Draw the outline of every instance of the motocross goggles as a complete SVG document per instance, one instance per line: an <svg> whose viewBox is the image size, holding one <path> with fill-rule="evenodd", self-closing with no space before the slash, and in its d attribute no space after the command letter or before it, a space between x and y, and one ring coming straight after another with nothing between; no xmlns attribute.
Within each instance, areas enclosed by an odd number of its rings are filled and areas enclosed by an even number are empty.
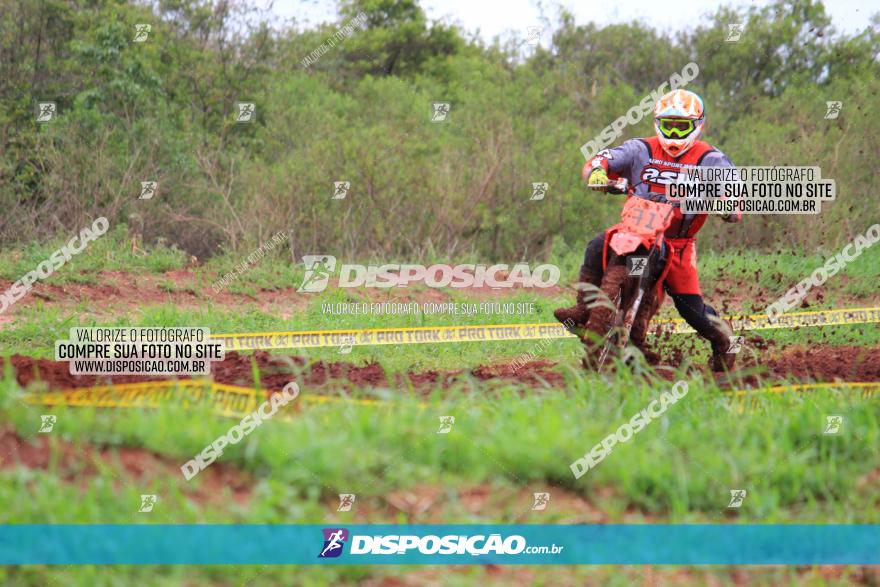
<svg viewBox="0 0 880 587"><path fill-rule="evenodd" d="M683 118L668 118L660 117L657 126L660 132L665 138L672 139L682 139L688 137L696 128L695 120Z"/></svg>

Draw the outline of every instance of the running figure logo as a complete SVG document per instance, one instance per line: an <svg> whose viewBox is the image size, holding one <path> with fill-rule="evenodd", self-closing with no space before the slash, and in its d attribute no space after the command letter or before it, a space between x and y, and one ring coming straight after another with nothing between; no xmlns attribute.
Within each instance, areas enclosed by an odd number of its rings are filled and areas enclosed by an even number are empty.
<svg viewBox="0 0 880 587"><path fill-rule="evenodd" d="M354 334L340 336L340 354L348 354L352 352L352 348L356 341L356 338Z"/></svg>
<svg viewBox="0 0 880 587"><path fill-rule="evenodd" d="M354 502L356 498L356 494L339 494L340 503L337 511L351 511Z"/></svg>
<svg viewBox="0 0 880 587"><path fill-rule="evenodd" d="M304 255L303 262L306 269L303 281L297 292L304 293L315 293L323 291L327 287L330 275L333 273L336 263L336 257L328 255Z"/></svg>
<svg viewBox="0 0 880 587"><path fill-rule="evenodd" d="M147 200L153 198L156 193L158 186L158 182L154 181L141 181L141 192L138 199Z"/></svg>
<svg viewBox="0 0 880 587"><path fill-rule="evenodd" d="M135 36L132 41L134 42L141 43L147 41L149 34L151 31L151 24L135 24Z"/></svg>
<svg viewBox="0 0 880 587"><path fill-rule="evenodd" d="M837 119L842 107L842 101L826 101L826 113L824 117L826 119Z"/></svg>
<svg viewBox="0 0 880 587"><path fill-rule="evenodd" d="M342 528L326 528L322 530L324 536L323 547L318 558L334 558L338 557L342 554L344 543L349 539L349 530Z"/></svg>
<svg viewBox="0 0 880 587"><path fill-rule="evenodd" d="M536 201L543 200L546 195L550 185L546 182L533 182L532 185L533 192L530 198L531 201Z"/></svg>
<svg viewBox="0 0 880 587"><path fill-rule="evenodd" d="M550 494L545 492L543 493L534 493L534 502L531 509L535 511L542 511L546 509L548 504L550 500Z"/></svg>
<svg viewBox="0 0 880 587"><path fill-rule="evenodd" d="M839 415L827 415L826 418L826 426L823 432L823 434L827 435L838 434L841 430L843 423L843 417Z"/></svg>
<svg viewBox="0 0 880 587"><path fill-rule="evenodd" d="M627 257L628 273L631 276L639 276L643 275L646 265L647 257Z"/></svg>
<svg viewBox="0 0 880 587"><path fill-rule="evenodd" d="M527 43L531 45L537 45L540 41L543 30L541 27L533 26L529 26L527 29Z"/></svg>
<svg viewBox="0 0 880 587"><path fill-rule="evenodd" d="M237 123L245 123L253 121L255 113L255 103L237 102L236 104L238 112L236 120Z"/></svg>
<svg viewBox="0 0 880 587"><path fill-rule="evenodd" d="M725 42L735 42L739 41L743 33L744 29L744 24L728 24L728 33Z"/></svg>
<svg viewBox="0 0 880 587"><path fill-rule="evenodd" d="M455 416L439 416L440 426L436 433L441 434L448 434L452 429L454 425L455 421Z"/></svg>
<svg viewBox="0 0 880 587"><path fill-rule="evenodd" d="M741 350L744 343L744 336L729 336L729 346L727 352L729 354L738 354Z"/></svg>
<svg viewBox="0 0 880 587"><path fill-rule="evenodd" d="M148 513L152 511L157 499L156 495L152 494L153 495L141 495L141 504L137 512Z"/></svg>
<svg viewBox="0 0 880 587"><path fill-rule="evenodd" d="M48 122L54 119L54 117L57 111L57 104L54 102L41 102L37 104L36 121L39 122Z"/></svg>
<svg viewBox="0 0 880 587"><path fill-rule="evenodd" d="M742 504L747 494L746 490L731 489L730 494L731 496L730 501L727 507L730 508L739 508Z"/></svg>
<svg viewBox="0 0 880 587"><path fill-rule="evenodd" d="M350 187L350 181L339 181L334 183L335 190L332 199L343 199L345 198Z"/></svg>
<svg viewBox="0 0 880 587"><path fill-rule="evenodd" d="M41 415L41 424L38 433L48 433L52 431L54 426L57 421L57 415Z"/></svg>
<svg viewBox="0 0 880 587"><path fill-rule="evenodd" d="M451 109L451 104L447 102L432 102L432 113L431 122L445 122Z"/></svg>

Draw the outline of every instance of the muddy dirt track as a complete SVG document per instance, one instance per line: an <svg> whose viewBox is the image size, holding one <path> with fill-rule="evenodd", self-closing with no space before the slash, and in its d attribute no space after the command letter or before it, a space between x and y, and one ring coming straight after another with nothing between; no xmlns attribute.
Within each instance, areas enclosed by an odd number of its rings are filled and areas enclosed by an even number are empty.
<svg viewBox="0 0 880 587"><path fill-rule="evenodd" d="M292 379L312 388L332 387L352 390L358 388L384 388L425 393L438 388L449 388L457 383L478 382L515 382L534 387L561 387L565 384L563 372L566 367L577 367L574 358L566 357L560 362L546 360L532 361L521 366L510 363L483 365L469 370L427 371L388 375L377 362L360 365L343 362L309 362L304 357L292 355L271 355L263 350L251 354L228 352L224 361L212 364L213 379L218 383L254 387L252 361L256 362L260 375L260 384L265 389L276 392ZM839 381L880 382L880 347L838 346L814 346L809 348L795 347L743 356L738 367L746 383L756 385L762 382L824 382ZM80 388L111 383L126 383L161 380L166 378L153 376L116 376L112 378L69 374L68 363L16 355L10 357L18 383L26 388L33 385L36 389L53 390ZM682 357L673 357L663 366L674 367L680 364ZM672 369L661 369L657 372L671 376Z"/></svg>

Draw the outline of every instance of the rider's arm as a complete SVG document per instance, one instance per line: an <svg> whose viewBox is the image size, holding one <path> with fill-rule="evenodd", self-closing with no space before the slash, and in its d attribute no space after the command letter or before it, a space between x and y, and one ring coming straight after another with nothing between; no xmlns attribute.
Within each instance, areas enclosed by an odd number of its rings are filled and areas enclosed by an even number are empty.
<svg viewBox="0 0 880 587"><path fill-rule="evenodd" d="M716 150L707 154L700 163L701 166L718 167L735 167L727 156L720 151ZM739 222L742 218L742 213L739 211L720 216L726 222L734 223ZM723 194L723 185L720 191Z"/></svg>
<svg viewBox="0 0 880 587"><path fill-rule="evenodd" d="M628 176L634 163L639 155L643 155L647 148L642 141L632 139L615 148L602 150L585 163L582 172L582 178L589 183L590 177L594 170L601 169L606 175L617 176Z"/></svg>

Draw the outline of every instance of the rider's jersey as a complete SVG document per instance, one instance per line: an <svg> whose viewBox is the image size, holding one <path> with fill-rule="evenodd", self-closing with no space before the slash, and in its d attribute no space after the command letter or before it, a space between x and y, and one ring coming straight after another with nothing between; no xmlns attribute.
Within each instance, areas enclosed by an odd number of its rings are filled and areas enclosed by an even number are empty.
<svg viewBox="0 0 880 587"><path fill-rule="evenodd" d="M684 154L677 158L672 157L663 150L656 136L651 137L628 140L618 147L601 151L586 163L583 169L583 176L585 181L594 167L602 166L612 179L624 177L634 186L635 195L639 197L647 197L652 194L665 194L667 185L675 181L679 173L688 168L700 166L734 167L726 155L705 142L698 141ZM708 214L691 214L683 215L677 206L673 214L673 221L665 232L667 238L693 238L708 218ZM738 222L741 218L741 213L737 212L723 219L729 222Z"/></svg>

